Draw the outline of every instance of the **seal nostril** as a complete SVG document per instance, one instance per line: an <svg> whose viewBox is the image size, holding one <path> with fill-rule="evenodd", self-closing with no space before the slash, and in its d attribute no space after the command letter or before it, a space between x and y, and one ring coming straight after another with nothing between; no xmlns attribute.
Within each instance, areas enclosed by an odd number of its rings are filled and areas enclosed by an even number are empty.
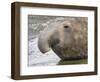
<svg viewBox="0 0 100 82"><path fill-rule="evenodd" d="M69 26L64 26L64 28L69 28Z"/></svg>

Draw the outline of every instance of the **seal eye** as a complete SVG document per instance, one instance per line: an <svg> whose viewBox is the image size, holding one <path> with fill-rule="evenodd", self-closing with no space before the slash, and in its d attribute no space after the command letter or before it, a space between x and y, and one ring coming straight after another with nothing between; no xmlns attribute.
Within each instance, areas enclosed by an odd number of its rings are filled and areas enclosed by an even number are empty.
<svg viewBox="0 0 100 82"><path fill-rule="evenodd" d="M71 32L71 28L69 26L65 25L64 28L64 32Z"/></svg>
<svg viewBox="0 0 100 82"><path fill-rule="evenodd" d="M64 28L69 28L69 26L64 26Z"/></svg>

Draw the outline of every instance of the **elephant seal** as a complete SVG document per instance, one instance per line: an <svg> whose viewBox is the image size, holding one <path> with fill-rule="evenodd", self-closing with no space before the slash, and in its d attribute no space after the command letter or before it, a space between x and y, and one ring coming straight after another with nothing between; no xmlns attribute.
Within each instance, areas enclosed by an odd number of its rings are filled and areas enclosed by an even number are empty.
<svg viewBox="0 0 100 82"><path fill-rule="evenodd" d="M71 59L69 60L73 59L72 60L74 59L87 58L87 35L83 33L81 27L80 23L77 22L76 24L76 22L71 24L71 25L65 22L61 22L63 23L57 24L59 23L51 25L49 28L46 28L40 33L38 41L38 45L39 49L42 53L46 53L47 52L51 49L63 60L68 59L66 60Z"/></svg>

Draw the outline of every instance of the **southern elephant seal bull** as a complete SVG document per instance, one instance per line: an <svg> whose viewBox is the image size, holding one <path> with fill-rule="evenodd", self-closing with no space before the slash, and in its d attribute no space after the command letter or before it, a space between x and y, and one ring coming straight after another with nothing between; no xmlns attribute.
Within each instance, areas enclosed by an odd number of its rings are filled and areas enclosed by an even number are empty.
<svg viewBox="0 0 100 82"><path fill-rule="evenodd" d="M73 25L69 25L68 23L64 22L63 23L57 24L52 25L52 27L46 28L40 33L38 41L38 45L39 49L42 53L46 53L47 52L51 49L63 60L68 59L74 59L87 58L87 38L86 34L84 34L80 28L81 28L81 26L78 22L75 28L75 25L71 24Z"/></svg>

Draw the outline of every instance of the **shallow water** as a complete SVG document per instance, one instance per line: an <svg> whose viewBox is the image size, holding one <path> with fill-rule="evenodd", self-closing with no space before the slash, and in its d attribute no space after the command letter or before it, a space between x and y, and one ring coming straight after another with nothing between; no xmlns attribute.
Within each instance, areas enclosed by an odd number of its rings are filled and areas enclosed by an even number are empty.
<svg viewBox="0 0 100 82"><path fill-rule="evenodd" d="M40 52L40 50L38 48L38 43L37 45L38 41L37 43L38 39L36 39L38 38L34 39L30 41L29 42L29 51L28 64L30 66L39 66L52 65L56 65L60 60L60 58L51 50L48 52L44 54Z"/></svg>
<svg viewBox="0 0 100 82"><path fill-rule="evenodd" d="M65 61L61 60L56 64L59 65L71 65L75 64L73 65L78 64L87 64L87 59L80 59L76 60L63 60Z"/></svg>

